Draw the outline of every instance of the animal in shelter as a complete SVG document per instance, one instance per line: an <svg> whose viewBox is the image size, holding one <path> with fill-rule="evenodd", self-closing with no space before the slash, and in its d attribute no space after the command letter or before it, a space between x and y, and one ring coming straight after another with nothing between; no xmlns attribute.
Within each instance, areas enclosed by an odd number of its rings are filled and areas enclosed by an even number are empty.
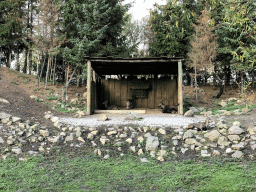
<svg viewBox="0 0 256 192"><path fill-rule="evenodd" d="M115 105L108 105L108 100L106 100L101 104L103 104L103 108L106 110L119 110L119 108Z"/></svg>
<svg viewBox="0 0 256 192"><path fill-rule="evenodd" d="M128 110L133 108L134 107L133 104L133 100L132 99L128 99L126 102L126 106L127 104L126 109L128 109Z"/></svg>
<svg viewBox="0 0 256 192"><path fill-rule="evenodd" d="M162 99L159 103L158 107L161 107L162 111L162 113L175 113L179 111L174 107L171 107L167 105L164 105L163 101Z"/></svg>

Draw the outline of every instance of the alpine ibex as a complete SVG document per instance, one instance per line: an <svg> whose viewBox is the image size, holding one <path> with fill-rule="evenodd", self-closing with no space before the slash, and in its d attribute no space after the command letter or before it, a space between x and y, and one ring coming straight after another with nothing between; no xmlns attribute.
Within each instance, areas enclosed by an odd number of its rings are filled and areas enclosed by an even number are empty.
<svg viewBox="0 0 256 192"><path fill-rule="evenodd" d="M161 107L162 108L162 112L165 113L176 113L178 110L174 107L167 106L163 104L163 100L162 99L159 103L158 107Z"/></svg>

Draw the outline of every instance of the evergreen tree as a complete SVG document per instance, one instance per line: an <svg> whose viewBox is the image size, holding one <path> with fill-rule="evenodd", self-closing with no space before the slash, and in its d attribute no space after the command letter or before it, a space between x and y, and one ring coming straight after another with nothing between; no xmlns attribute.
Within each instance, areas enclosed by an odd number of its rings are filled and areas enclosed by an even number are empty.
<svg viewBox="0 0 256 192"><path fill-rule="evenodd" d="M22 36L22 30L24 26L22 20L24 13L23 7L25 6L25 0L10 0L8 1L0 1L0 12L1 10L0 17L0 44L3 48L6 60L7 60L6 65L8 67L10 67L12 50L16 48L17 51L17 46L21 40Z"/></svg>

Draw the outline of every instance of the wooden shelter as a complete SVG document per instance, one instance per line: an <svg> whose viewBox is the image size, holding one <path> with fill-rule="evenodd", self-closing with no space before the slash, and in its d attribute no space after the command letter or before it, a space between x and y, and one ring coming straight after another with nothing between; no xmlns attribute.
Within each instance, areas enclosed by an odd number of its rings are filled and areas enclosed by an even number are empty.
<svg viewBox="0 0 256 192"><path fill-rule="evenodd" d="M87 114L92 115L96 109L101 109L103 101L108 101L108 105L114 105L119 107L125 109L127 100L132 100L134 104L134 109L157 109L160 101L162 100L165 105L173 106L178 104L178 113L183 114L182 78L182 58L172 58L168 57L152 58L136 58L128 59L107 57L101 58L87 58L88 62L87 65ZM114 75L119 78L107 78ZM146 76L146 77L137 78L139 76Z"/></svg>

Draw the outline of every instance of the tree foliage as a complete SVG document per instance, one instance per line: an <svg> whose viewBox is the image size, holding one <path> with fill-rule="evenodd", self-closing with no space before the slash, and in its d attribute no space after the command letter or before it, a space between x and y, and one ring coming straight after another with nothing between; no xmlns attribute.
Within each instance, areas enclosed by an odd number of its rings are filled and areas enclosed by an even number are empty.
<svg viewBox="0 0 256 192"><path fill-rule="evenodd" d="M220 47L219 52L220 54L229 56L231 65L232 68L238 71L250 71L255 68L256 54L256 3L252 1L243 1L241 2L237 1L229 0L228 4L224 4L224 10L223 10L225 17L224 17L220 27L218 30Z"/></svg>

